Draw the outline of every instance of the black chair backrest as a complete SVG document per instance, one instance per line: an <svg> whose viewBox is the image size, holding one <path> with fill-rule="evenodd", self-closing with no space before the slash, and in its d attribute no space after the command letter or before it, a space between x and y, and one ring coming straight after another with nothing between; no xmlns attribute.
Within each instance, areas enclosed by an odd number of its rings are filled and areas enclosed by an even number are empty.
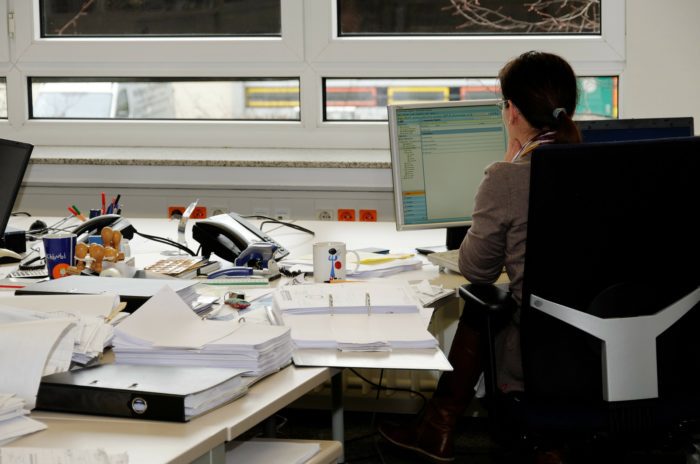
<svg viewBox="0 0 700 464"><path fill-rule="evenodd" d="M532 156L528 231L522 316L522 340L525 381L528 395L558 399L601 400L601 341L529 306L530 294L604 318L653 314L700 286L700 234L697 226L700 213L700 136L649 141L572 145L552 145L539 148ZM659 397L687 394L697 396L700 391L700 344L696 333L700 327L700 308L699 304L657 339Z"/></svg>

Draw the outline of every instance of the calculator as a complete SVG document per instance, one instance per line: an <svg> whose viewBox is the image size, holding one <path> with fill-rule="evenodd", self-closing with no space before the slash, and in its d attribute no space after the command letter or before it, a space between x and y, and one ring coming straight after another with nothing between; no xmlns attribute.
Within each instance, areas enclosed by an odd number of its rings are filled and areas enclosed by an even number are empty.
<svg viewBox="0 0 700 464"><path fill-rule="evenodd" d="M10 273L8 275L9 278L48 278L48 272L46 268L39 268L41 269L21 270L17 270Z"/></svg>

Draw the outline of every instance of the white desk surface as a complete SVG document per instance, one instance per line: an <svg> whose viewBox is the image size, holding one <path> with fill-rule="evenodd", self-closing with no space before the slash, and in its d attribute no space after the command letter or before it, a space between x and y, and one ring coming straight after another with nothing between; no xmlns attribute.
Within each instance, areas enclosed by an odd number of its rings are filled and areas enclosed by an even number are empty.
<svg viewBox="0 0 700 464"><path fill-rule="evenodd" d="M12 442L9 447L54 447L87 448L102 447L111 452L129 452L130 463L190 462L222 443L233 439L330 378L334 370L323 367L301 368L290 366L254 385L246 396L184 424L54 413L35 411L31 416L49 424L49 429ZM373 223L322 221L300 221L296 223L317 232L315 237L284 226L267 225L265 231L280 243L292 251L292 256L305 256L311 254L313 242L322 241L344 241L350 249L379 246L388 248L393 252L415 252L415 246L431 246L444 244L445 234L444 229L397 232L394 223L381 222ZM456 287L467 282L461 275L441 272L426 260L426 265L420 270L406 272L393 276L405 280L426 280L449 287ZM130 220L138 231L177 240L177 222L163 219L138 219ZM161 250L173 249L135 237L130 246L139 268L162 257ZM25 229L36 218L11 218L11 225ZM187 231L190 248L196 248L198 244L192 240L190 224ZM55 220L47 217L46 222L51 225ZM0 273L6 273L6 266L1 266Z"/></svg>

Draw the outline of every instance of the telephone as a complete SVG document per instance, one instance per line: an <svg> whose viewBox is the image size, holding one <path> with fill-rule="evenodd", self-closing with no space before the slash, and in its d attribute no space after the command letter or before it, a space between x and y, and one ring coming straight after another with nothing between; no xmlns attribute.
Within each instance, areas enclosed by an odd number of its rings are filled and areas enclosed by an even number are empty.
<svg viewBox="0 0 700 464"><path fill-rule="evenodd" d="M254 225L236 213L232 212L227 214L220 214L198 222L194 224L192 230L193 238L202 245L202 256L209 257L213 253L226 260L234 263L239 255L252 243L258 241L269 242L277 246L274 256L274 260L279 260L288 255L290 252Z"/></svg>
<svg viewBox="0 0 700 464"><path fill-rule="evenodd" d="M129 221L116 214L104 214L90 219L78 225L72 232L77 236L77 242L87 242L89 235L99 234L102 228L107 226L112 227L113 230L117 230L121 232L123 237L130 240L134 237L135 230Z"/></svg>

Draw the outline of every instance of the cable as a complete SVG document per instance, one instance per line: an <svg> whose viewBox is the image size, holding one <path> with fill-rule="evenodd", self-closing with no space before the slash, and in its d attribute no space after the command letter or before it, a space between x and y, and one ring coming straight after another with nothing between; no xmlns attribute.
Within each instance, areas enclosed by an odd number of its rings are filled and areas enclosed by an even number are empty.
<svg viewBox="0 0 700 464"><path fill-rule="evenodd" d="M181 244L169 239L161 237L151 235L139 232L134 229L134 233L144 238L160 243L172 246L177 248L186 252L192 256L196 256L196 253L184 245Z"/></svg>
<svg viewBox="0 0 700 464"><path fill-rule="evenodd" d="M11 216L22 216L31 217L31 215L29 212L21 211L16 211L18 212L13 212L12 211Z"/></svg>
<svg viewBox="0 0 700 464"><path fill-rule="evenodd" d="M418 395L422 399L423 403L421 410L421 412L427 403L427 398L421 393L415 390L408 388L404 388L383 386L375 383L365 377L358 372L353 368L349 368L350 371L362 380L375 388L379 390L394 391L406 392Z"/></svg>
<svg viewBox="0 0 700 464"><path fill-rule="evenodd" d="M283 225L292 228L309 234L315 237L315 232L301 226L294 224L290 222L286 222L273 218L267 216L257 215L252 215L248 216L242 216L243 218L250 219L263 219L264 221L259 226L261 230L263 225L270 223Z"/></svg>

